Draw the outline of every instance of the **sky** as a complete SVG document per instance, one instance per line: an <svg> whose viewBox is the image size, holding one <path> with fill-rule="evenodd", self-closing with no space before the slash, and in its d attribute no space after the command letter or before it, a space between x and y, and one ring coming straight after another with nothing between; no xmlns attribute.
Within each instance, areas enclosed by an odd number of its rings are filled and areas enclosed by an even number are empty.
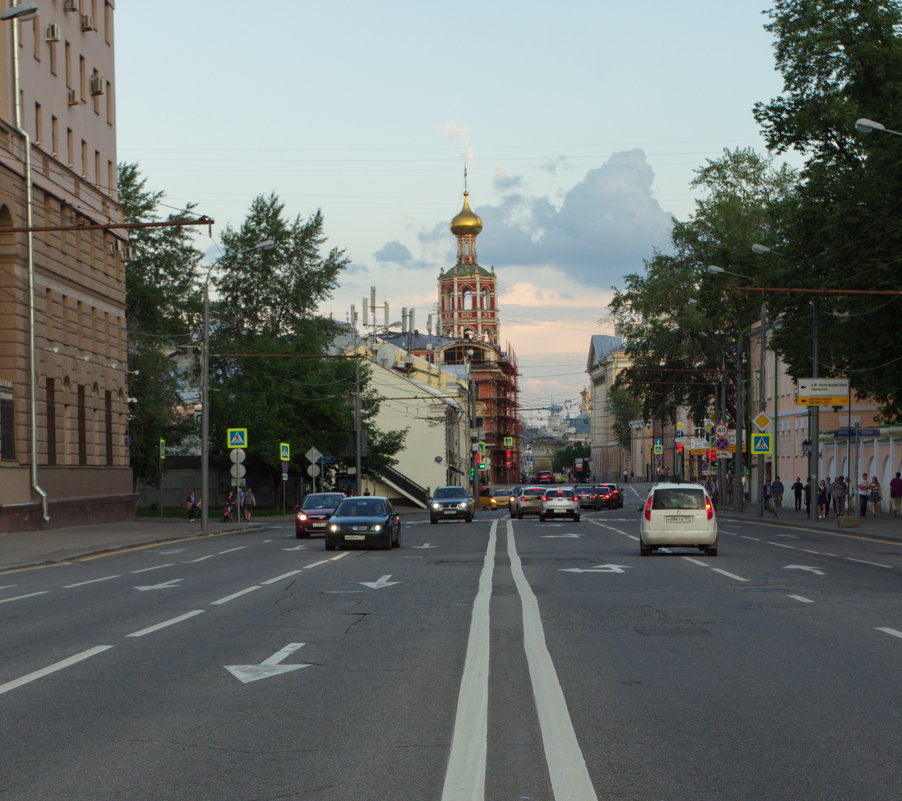
<svg viewBox="0 0 902 801"><path fill-rule="evenodd" d="M589 377L585 373L591 334L613 332L605 307L627 274L641 272L656 249L667 250L672 218L687 219L694 211L693 173L707 161L737 147L765 148L751 108L782 93L782 78L774 69L772 34L764 30L768 0L575 0L426 4L410 0L240 3L233 0L120 0L115 11L118 160L138 164L149 189L165 192L164 215L189 203L216 221L211 242L206 229L198 233L198 248L215 248L224 225L239 228L255 195L276 193L291 219L322 210L329 247L342 248L350 262L332 299L321 311L343 321L375 285L378 304L389 303L391 321L400 320L402 307L413 308L421 332L436 309L438 271L454 266L456 243L448 224L461 207L466 165L471 206L485 224L477 243L480 264L497 272L502 344L516 353L521 369L521 404L526 410L576 402Z"/></svg>

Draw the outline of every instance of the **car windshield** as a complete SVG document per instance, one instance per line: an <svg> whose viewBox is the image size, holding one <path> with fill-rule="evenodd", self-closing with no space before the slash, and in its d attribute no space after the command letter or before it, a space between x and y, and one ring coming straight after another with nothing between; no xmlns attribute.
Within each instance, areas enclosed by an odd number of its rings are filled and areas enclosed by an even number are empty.
<svg viewBox="0 0 902 801"><path fill-rule="evenodd" d="M345 496L335 493L327 493L325 494L313 494L309 495L304 499L302 509L316 509L335 508Z"/></svg>
<svg viewBox="0 0 902 801"><path fill-rule="evenodd" d="M510 494L511 490L510 488L497 488L492 493L493 496L506 496Z"/></svg>
<svg viewBox="0 0 902 801"><path fill-rule="evenodd" d="M336 516L355 517L380 516L386 513L384 501L376 499L348 499L341 502L336 511Z"/></svg>
<svg viewBox="0 0 902 801"><path fill-rule="evenodd" d="M553 498L574 498L574 492L570 490L551 490L546 493L546 497Z"/></svg>
<svg viewBox="0 0 902 801"><path fill-rule="evenodd" d="M581 494L591 494L595 490L589 486L579 486L574 489L574 493Z"/></svg>
<svg viewBox="0 0 902 801"><path fill-rule="evenodd" d="M522 495L526 497L535 497L543 495L545 492L545 488L527 488L523 490Z"/></svg>
<svg viewBox="0 0 902 801"><path fill-rule="evenodd" d="M455 499L466 500L468 496L465 488L459 487L445 487L436 489L433 497L436 499Z"/></svg>
<svg viewBox="0 0 902 801"><path fill-rule="evenodd" d="M654 491L652 509L675 510L699 510L705 508L705 501L704 490L700 488L662 488Z"/></svg>

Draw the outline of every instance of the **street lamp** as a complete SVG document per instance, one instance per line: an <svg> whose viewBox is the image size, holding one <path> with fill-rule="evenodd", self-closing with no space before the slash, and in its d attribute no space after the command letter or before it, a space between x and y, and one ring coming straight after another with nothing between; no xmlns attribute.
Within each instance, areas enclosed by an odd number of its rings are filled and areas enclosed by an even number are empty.
<svg viewBox="0 0 902 801"><path fill-rule="evenodd" d="M209 496L209 338L210 331L209 306L209 282L213 268L226 256L237 257L251 252L275 249L275 241L268 238L247 249L222 256L211 263L207 271L204 282L201 393L202 412L201 417L201 482L204 499L201 508L201 530L203 534L208 534Z"/></svg>
<svg viewBox="0 0 902 801"><path fill-rule="evenodd" d="M33 200L31 142L30 136L22 125L22 115L19 58L19 39L17 22L34 18L38 13L37 5L29 2L15 5L0 12L0 20L10 20L12 24L13 93L14 127L24 141L24 178L27 266L29 366L29 397L31 481L32 489L41 497L43 518L49 523L48 495L38 482L37 415L37 379L35 313L35 287L33 225Z"/></svg>
<svg viewBox="0 0 902 801"><path fill-rule="evenodd" d="M882 124L865 118L859 118L855 124L856 130L861 133L866 134L875 131L882 132L898 136L902 136L902 132L895 131L887 128Z"/></svg>

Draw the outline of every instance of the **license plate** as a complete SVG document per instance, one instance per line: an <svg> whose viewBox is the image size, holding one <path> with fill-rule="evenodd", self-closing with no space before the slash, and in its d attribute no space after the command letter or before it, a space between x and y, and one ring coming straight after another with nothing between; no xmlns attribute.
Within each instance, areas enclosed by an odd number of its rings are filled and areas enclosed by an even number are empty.
<svg viewBox="0 0 902 801"><path fill-rule="evenodd" d="M673 515L666 515L665 518L665 522L672 523L687 523L691 522L693 518L691 516Z"/></svg>
<svg viewBox="0 0 902 801"><path fill-rule="evenodd" d="M326 522L324 521L322 522L313 522L310 527L315 529L324 528L326 527Z"/></svg>
<svg viewBox="0 0 902 801"><path fill-rule="evenodd" d="M561 513L559 514L565 514L569 513L570 510L563 508L558 508L553 510L555 514Z"/></svg>
<svg viewBox="0 0 902 801"><path fill-rule="evenodd" d="M361 541L365 540L365 535L359 534L346 534L344 537L345 540L354 541Z"/></svg>
<svg viewBox="0 0 902 801"><path fill-rule="evenodd" d="M447 509L443 511L443 514L448 515L452 515L456 514L456 510L451 510Z"/></svg>

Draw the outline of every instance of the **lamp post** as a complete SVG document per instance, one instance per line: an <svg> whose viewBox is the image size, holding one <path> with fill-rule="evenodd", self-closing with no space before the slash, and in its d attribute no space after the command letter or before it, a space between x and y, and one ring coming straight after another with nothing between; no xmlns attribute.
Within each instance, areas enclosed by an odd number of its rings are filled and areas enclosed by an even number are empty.
<svg viewBox="0 0 902 801"><path fill-rule="evenodd" d="M209 282L213 268L226 256L222 256L210 264L204 282L202 359L201 376L201 480L203 499L201 510L201 530L203 534L208 534L209 506L209 470L209 362L210 358L209 347L210 323ZM252 247L235 253L225 255L235 257L252 252L275 249L274 240L263 240Z"/></svg>
<svg viewBox="0 0 902 801"><path fill-rule="evenodd" d="M31 487L41 497L43 518L49 523L48 495L40 485L38 479L37 421L37 379L35 313L35 285L33 227L33 201L31 139L22 122L21 88L20 83L18 22L34 18L39 10L36 4L28 2L15 5L0 12L0 20L12 21L12 86L15 129L23 139L24 154L25 223L28 230L26 234L28 331L29 355L29 398Z"/></svg>
<svg viewBox="0 0 902 801"><path fill-rule="evenodd" d="M887 133L893 135L902 137L902 132L900 132L886 128L883 124L864 118L860 118L856 121L855 126L856 130L860 133L866 134L874 131Z"/></svg>
<svg viewBox="0 0 902 801"><path fill-rule="evenodd" d="M734 487L734 508L738 511L742 511L744 506L744 489L742 485L742 478L744 466L744 407L741 364L742 360L742 336L737 344L737 426L736 479L739 483L739 499L737 504L736 487ZM760 350L759 361L759 387L758 410L764 413L766 405L766 373L765 358L767 319L766 314L766 304L762 304L761 309L759 331ZM707 272L714 274L728 274L748 280L754 280L749 276L730 271L714 265L708 265ZM755 484L763 485L764 467L764 455L759 455L757 462L758 473ZM756 490L758 497L758 517L764 517L764 496L760 485Z"/></svg>

